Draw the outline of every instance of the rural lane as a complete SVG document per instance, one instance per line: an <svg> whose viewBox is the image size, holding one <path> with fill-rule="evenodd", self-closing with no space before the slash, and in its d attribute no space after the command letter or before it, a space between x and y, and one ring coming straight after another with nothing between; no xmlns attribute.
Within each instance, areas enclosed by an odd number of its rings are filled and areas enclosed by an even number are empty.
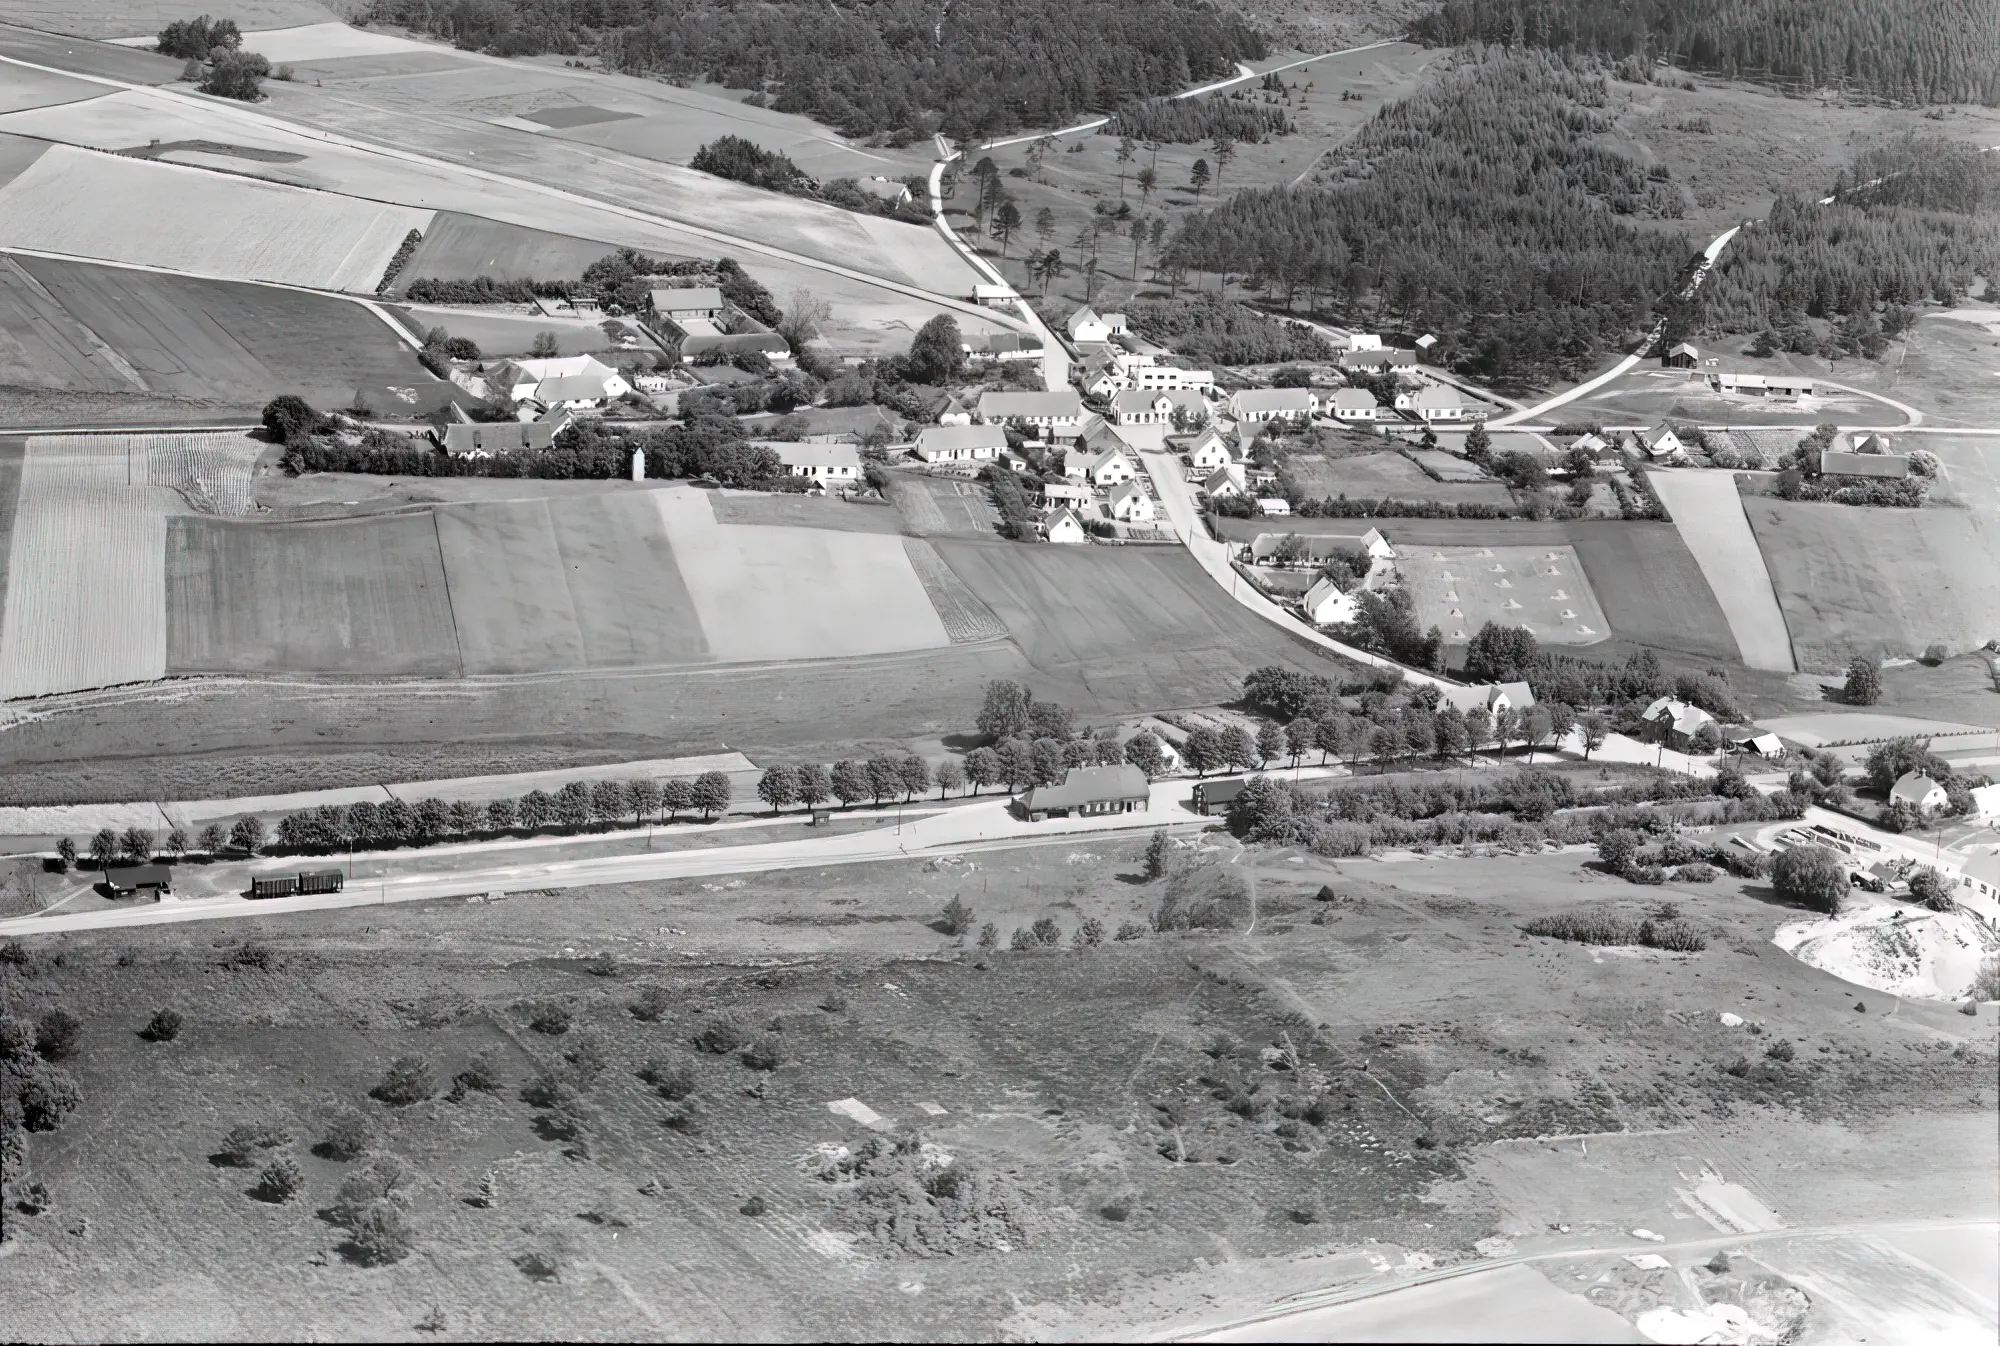
<svg viewBox="0 0 2000 1346"><path fill-rule="evenodd" d="M1140 453L1176 533L1196 562L1241 605L1292 635L1366 667L1400 671L1407 683L1445 688L1459 685L1451 680L1410 667L1328 637L1271 601L1238 573L1232 565L1229 544L1207 537L1177 458L1170 454L1155 451Z"/></svg>
<svg viewBox="0 0 2000 1346"><path fill-rule="evenodd" d="M935 138L941 155L933 164L928 177L929 204L934 228L978 273L995 285L1009 285L1003 274L962 240L946 219L943 206L942 183L943 173L952 161L963 157L963 150L948 148L949 143L941 135ZM1036 312L1026 297L1021 295L1014 304L1030 330L1039 334L1043 344L1043 386L1050 391L1065 389L1069 382L1069 351Z"/></svg>

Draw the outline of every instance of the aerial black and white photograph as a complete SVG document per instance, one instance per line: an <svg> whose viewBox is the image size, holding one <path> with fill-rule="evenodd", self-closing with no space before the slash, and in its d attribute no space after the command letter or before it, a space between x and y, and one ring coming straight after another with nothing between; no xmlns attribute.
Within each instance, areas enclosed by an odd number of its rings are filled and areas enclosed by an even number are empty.
<svg viewBox="0 0 2000 1346"><path fill-rule="evenodd" d="M1652 1342L1680 1346L1994 1346L2000 1339L2000 0L0 0L0 1342Z"/></svg>

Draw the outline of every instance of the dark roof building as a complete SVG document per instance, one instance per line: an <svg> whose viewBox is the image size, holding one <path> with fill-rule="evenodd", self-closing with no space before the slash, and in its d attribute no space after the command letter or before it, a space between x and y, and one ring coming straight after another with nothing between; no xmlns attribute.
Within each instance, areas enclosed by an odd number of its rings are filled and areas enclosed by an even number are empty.
<svg viewBox="0 0 2000 1346"><path fill-rule="evenodd" d="M109 868L106 872L105 883L114 894L123 895L149 890L157 894L172 891L172 869L166 865L149 864L145 865Z"/></svg>
<svg viewBox="0 0 2000 1346"><path fill-rule="evenodd" d="M530 422L512 421L474 424L454 423L439 427L433 432L437 442L451 455L468 457L490 457L498 454L551 447L558 431L568 423L566 419L549 418Z"/></svg>
<svg viewBox="0 0 2000 1346"><path fill-rule="evenodd" d="M1129 763L1113 766L1077 767L1068 769L1061 784L1032 788L1021 797L1020 806L1030 820L1039 821L1051 816L1086 816L1134 811L1145 808L1150 798L1150 786L1144 772Z"/></svg>
<svg viewBox="0 0 2000 1346"><path fill-rule="evenodd" d="M1250 780L1246 776L1199 781L1194 785L1192 801L1196 810L1205 816L1225 809L1242 791Z"/></svg>
<svg viewBox="0 0 2000 1346"><path fill-rule="evenodd" d="M1910 460L1906 455L1850 452L1827 450L1821 453L1820 468L1823 475L1900 479L1909 476Z"/></svg>

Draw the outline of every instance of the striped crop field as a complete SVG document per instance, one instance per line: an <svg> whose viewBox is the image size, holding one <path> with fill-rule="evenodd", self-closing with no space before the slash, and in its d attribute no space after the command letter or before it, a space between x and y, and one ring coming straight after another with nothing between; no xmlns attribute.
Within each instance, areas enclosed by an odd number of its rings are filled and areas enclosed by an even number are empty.
<svg viewBox="0 0 2000 1346"><path fill-rule="evenodd" d="M434 212L260 181L245 177L56 145L0 190L0 245L233 279L272 281L318 289L371 293L408 232L428 228Z"/></svg>
<svg viewBox="0 0 2000 1346"><path fill-rule="evenodd" d="M29 696L158 679L167 666L164 597L165 519L174 497L152 482L150 457L133 436L38 436L27 439L20 469L19 497L8 547L6 592L0 622L0 699Z"/></svg>

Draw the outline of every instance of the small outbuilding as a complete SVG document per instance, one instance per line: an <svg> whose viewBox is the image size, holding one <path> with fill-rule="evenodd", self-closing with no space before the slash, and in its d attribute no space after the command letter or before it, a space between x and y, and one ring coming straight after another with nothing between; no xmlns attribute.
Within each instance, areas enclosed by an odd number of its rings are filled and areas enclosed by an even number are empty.
<svg viewBox="0 0 2000 1346"><path fill-rule="evenodd" d="M105 874L105 885L115 897L151 895L155 900L171 892L173 872L169 866L156 864L109 868Z"/></svg>
<svg viewBox="0 0 2000 1346"><path fill-rule="evenodd" d="M1193 788L1192 803L1196 811L1207 816L1224 811L1240 794L1249 781L1248 777L1234 777L1198 781Z"/></svg>

